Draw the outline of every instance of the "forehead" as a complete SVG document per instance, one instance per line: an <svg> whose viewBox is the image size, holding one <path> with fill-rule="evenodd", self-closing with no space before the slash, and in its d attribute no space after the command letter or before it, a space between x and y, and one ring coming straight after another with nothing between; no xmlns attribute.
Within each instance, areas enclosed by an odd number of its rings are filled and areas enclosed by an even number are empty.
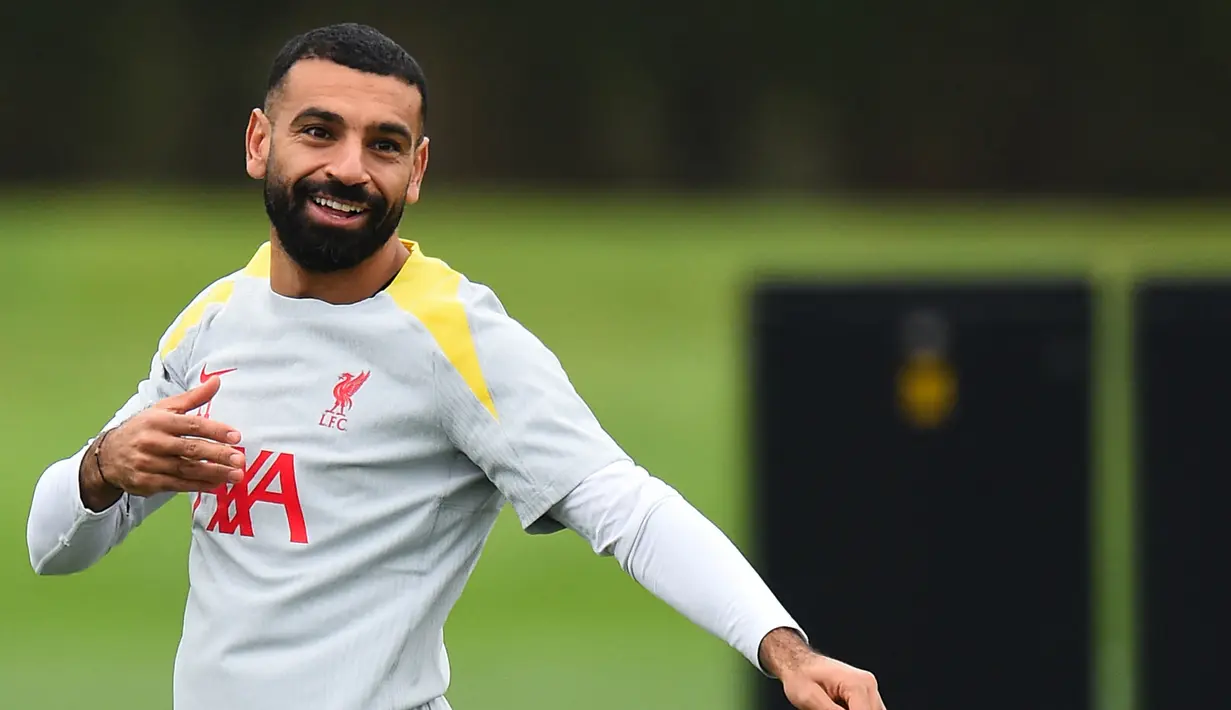
<svg viewBox="0 0 1231 710"><path fill-rule="evenodd" d="M397 118L413 127L417 125L421 104L421 96L417 88L396 77L371 74L352 69L326 60L306 59L295 63L284 78L279 98L280 110L292 117L301 110L309 106L328 110L341 116L348 122L359 124L378 123Z"/></svg>

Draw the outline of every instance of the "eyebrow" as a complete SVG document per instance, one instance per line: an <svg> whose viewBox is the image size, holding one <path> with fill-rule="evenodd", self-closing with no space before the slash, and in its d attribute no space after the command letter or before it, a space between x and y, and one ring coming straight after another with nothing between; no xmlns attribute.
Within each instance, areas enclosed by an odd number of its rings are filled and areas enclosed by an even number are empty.
<svg viewBox="0 0 1231 710"><path fill-rule="evenodd" d="M294 119L295 124L310 118L336 124L345 124L343 117L335 112L316 107L309 107L300 112ZM375 127L382 133L400 136L410 142L414 142L414 137L410 129L403 124L395 122L382 122Z"/></svg>
<svg viewBox="0 0 1231 710"><path fill-rule="evenodd" d="M344 119L337 113L323 109L314 107L309 107L300 112L294 119L295 123L312 118L332 123L345 123Z"/></svg>
<svg viewBox="0 0 1231 710"><path fill-rule="evenodd" d="M409 142L413 142L414 138L409 128L402 124L393 122L383 122L377 126L378 130L383 133L397 135L403 137Z"/></svg>

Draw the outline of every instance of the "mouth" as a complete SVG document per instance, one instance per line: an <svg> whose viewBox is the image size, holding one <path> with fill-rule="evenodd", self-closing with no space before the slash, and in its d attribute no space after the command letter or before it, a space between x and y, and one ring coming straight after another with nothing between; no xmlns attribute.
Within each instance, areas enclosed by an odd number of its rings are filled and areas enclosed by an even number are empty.
<svg viewBox="0 0 1231 710"><path fill-rule="evenodd" d="M340 226L354 223L362 219L369 211L368 206L317 195L312 197L308 201L309 210L318 221Z"/></svg>

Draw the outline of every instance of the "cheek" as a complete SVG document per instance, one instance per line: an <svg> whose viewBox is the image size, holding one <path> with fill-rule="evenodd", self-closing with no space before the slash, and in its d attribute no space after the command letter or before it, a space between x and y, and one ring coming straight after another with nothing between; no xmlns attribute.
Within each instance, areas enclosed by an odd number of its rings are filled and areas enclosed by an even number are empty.
<svg viewBox="0 0 1231 710"><path fill-rule="evenodd" d="M317 177L324 170L325 162L320 155L309 149L289 143L281 145L269 155L267 169L270 175L278 175L286 184L293 184L300 179Z"/></svg>
<svg viewBox="0 0 1231 710"><path fill-rule="evenodd" d="M409 189L413 181L413 173L401 166L400 169L387 171L374 181L376 188L389 205L395 205L405 200Z"/></svg>

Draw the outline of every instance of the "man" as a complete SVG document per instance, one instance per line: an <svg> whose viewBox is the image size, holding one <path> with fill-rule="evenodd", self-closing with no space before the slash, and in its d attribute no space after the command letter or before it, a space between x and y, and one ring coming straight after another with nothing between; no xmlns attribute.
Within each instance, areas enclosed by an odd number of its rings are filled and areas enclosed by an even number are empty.
<svg viewBox="0 0 1231 710"><path fill-rule="evenodd" d="M291 39L274 61L264 107L252 112L246 135L247 171L263 183L272 235L245 267L209 285L162 335L147 378L98 435L74 455L49 466L36 486L27 532L32 565L39 574L69 574L91 567L177 492L192 495L190 587L174 674L175 709L444 710L449 674L441 630L505 501L531 534L572 529L662 600L735 648L761 671L778 679L798 709L884 710L872 675L811 651L803 632L726 537L670 487L635 464L601 428L548 348L505 312L495 296L395 234L405 205L416 203L428 161L426 84L418 65L402 48L370 27L344 23Z"/></svg>

